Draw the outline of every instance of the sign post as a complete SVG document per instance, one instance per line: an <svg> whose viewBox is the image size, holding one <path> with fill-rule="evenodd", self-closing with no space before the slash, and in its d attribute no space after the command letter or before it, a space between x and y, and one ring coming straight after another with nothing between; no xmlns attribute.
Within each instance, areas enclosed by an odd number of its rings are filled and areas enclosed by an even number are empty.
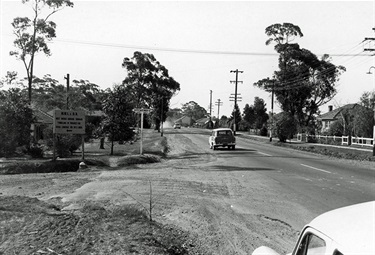
<svg viewBox="0 0 375 255"><path fill-rule="evenodd" d="M151 109L137 108L133 109L134 112L142 114L141 115L141 134L140 151L140 155L144 154L143 153L143 121L144 113L150 113L151 111Z"/></svg>
<svg viewBox="0 0 375 255"><path fill-rule="evenodd" d="M84 146L85 124L85 114L83 111L61 110L55 110L54 113L53 124L54 154L54 161L55 159L55 134L82 134L82 160L84 160Z"/></svg>

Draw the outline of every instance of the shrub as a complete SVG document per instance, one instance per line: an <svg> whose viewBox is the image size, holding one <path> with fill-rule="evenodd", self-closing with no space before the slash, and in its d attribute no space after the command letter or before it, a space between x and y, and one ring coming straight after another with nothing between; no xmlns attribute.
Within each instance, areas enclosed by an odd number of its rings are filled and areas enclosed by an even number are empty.
<svg viewBox="0 0 375 255"><path fill-rule="evenodd" d="M338 120L339 121L334 121L330 126L328 131L328 135L333 136L342 136L344 132L342 131L344 130L343 126L342 121Z"/></svg>
<svg viewBox="0 0 375 255"><path fill-rule="evenodd" d="M15 154L16 148L21 146L28 145L30 141L30 123L33 121L32 110L29 106L28 101L23 96L19 89L12 88L7 91L0 91L0 156L10 156Z"/></svg>
<svg viewBox="0 0 375 255"><path fill-rule="evenodd" d="M66 134L62 134L64 135L56 135L56 145L55 143L57 156L61 157L61 158L70 156L72 153L80 147L82 143L82 139L80 135ZM53 149L53 136L52 129L48 128L43 131L44 133L44 137L46 137L47 145L50 149Z"/></svg>
<svg viewBox="0 0 375 255"><path fill-rule="evenodd" d="M65 172L76 172L79 167L80 160L76 159L77 160L61 160L41 162L21 162L12 164L6 167L3 172L5 174L13 174L42 173Z"/></svg>
<svg viewBox="0 0 375 255"><path fill-rule="evenodd" d="M263 136L267 136L268 132L268 130L266 126L264 125L260 130L260 135Z"/></svg>
<svg viewBox="0 0 375 255"><path fill-rule="evenodd" d="M286 142L287 139L292 139L294 134L296 133L297 129L295 118L288 113L284 112L280 113L280 114L276 123L276 132L280 142Z"/></svg>
<svg viewBox="0 0 375 255"><path fill-rule="evenodd" d="M39 144L31 144L27 152L32 158L43 158L43 154L44 150L43 151L43 146Z"/></svg>

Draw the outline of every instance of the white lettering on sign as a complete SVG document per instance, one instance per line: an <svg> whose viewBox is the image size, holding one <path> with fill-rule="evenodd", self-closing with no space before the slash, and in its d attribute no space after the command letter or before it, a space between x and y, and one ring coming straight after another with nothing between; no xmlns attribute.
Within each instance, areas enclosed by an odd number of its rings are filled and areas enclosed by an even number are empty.
<svg viewBox="0 0 375 255"><path fill-rule="evenodd" d="M54 113L53 132L56 134L85 134L85 116L84 112L80 111L60 110L55 110Z"/></svg>

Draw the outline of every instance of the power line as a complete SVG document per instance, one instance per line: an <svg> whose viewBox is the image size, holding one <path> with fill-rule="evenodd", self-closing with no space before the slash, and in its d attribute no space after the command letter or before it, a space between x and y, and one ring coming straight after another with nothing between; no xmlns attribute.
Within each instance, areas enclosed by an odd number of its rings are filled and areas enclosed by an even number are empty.
<svg viewBox="0 0 375 255"><path fill-rule="evenodd" d="M276 53L248 52L226 51L199 50L191 49L168 48L158 47L131 45L120 44L108 43L94 42L63 39L54 39L54 41L49 43L57 42L68 43L88 45L94 46L98 46L116 48L136 49L141 50L147 50L164 51L168 52L187 53L203 54L226 55L230 55L253 56L280 56ZM336 54L330 54L326 53L330 56L344 57L357 56L369 56L366 54L352 54L348 53ZM318 55L326 55L324 54L315 54Z"/></svg>

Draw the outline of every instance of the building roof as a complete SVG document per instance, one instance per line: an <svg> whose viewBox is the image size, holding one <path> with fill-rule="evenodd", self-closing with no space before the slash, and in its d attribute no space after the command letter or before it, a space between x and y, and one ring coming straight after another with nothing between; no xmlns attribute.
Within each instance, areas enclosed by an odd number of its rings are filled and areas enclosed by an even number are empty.
<svg viewBox="0 0 375 255"><path fill-rule="evenodd" d="M319 116L318 115L318 119L323 120L336 120L338 119L338 115L340 114L342 110L347 109L353 109L359 104L348 104L333 110L329 112L323 114Z"/></svg>
<svg viewBox="0 0 375 255"><path fill-rule="evenodd" d="M210 119L209 117L204 117L206 118L203 118L196 120L196 123L200 124L204 124L208 122Z"/></svg>
<svg viewBox="0 0 375 255"><path fill-rule="evenodd" d="M341 208L327 212L319 216L312 220L309 226L321 232L336 242L341 249L340 252L344 254L361 254L366 255L375 254L375 201L367 202Z"/></svg>
<svg viewBox="0 0 375 255"><path fill-rule="evenodd" d="M35 118L35 123L37 123L52 124L53 122L53 116L52 116L46 112L37 109L33 111L33 114Z"/></svg>
<svg viewBox="0 0 375 255"><path fill-rule="evenodd" d="M106 115L103 111L99 110L87 111L89 110L85 111L85 115L88 116L95 117L99 117L106 116Z"/></svg>
<svg viewBox="0 0 375 255"><path fill-rule="evenodd" d="M182 116L182 117L174 121L176 124L176 122L180 123L185 119L187 118L190 119L192 118L188 116Z"/></svg>

